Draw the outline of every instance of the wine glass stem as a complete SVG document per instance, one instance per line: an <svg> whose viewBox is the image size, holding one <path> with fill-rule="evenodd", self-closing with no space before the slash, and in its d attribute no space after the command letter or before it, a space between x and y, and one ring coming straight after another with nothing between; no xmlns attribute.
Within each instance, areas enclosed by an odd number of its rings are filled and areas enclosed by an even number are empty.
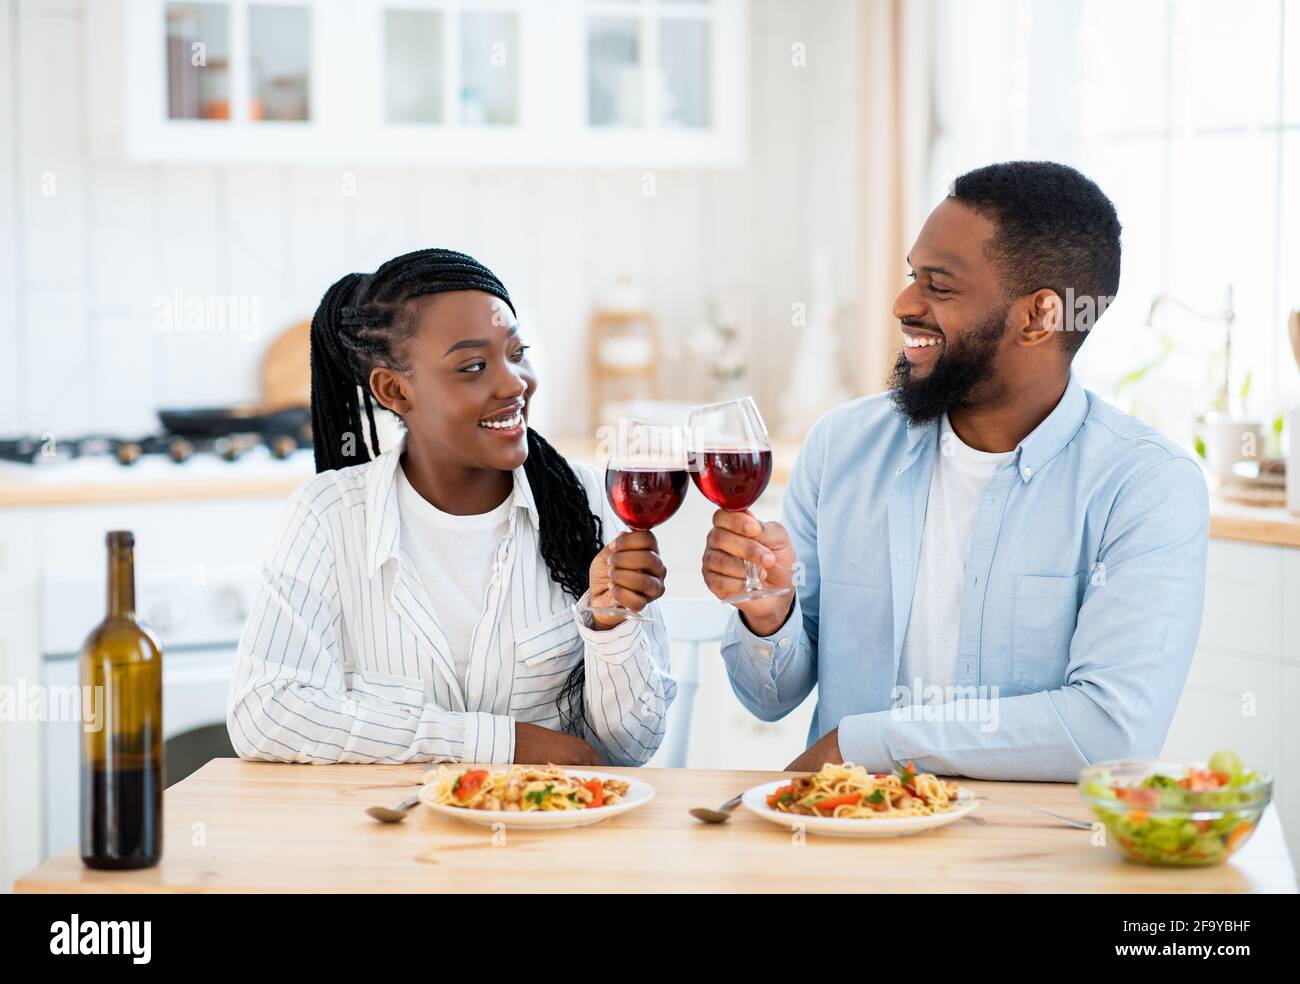
<svg viewBox="0 0 1300 984"><path fill-rule="evenodd" d="M745 591L750 592L762 589L762 583L757 565L753 561L745 560L744 562L746 574L745 583Z"/></svg>

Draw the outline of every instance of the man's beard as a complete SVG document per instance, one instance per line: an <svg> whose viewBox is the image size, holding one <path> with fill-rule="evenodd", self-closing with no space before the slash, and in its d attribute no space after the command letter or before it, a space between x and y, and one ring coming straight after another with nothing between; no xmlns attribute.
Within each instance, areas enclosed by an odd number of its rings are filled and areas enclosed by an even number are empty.
<svg viewBox="0 0 1300 984"><path fill-rule="evenodd" d="M956 346L945 336L945 348L937 357L928 375L918 378L912 376L912 366L904 353L900 352L890 379L892 400L896 408L914 424L925 424L966 403L975 389L993 378L998 347L1004 330L1007 308L965 331L961 344Z"/></svg>

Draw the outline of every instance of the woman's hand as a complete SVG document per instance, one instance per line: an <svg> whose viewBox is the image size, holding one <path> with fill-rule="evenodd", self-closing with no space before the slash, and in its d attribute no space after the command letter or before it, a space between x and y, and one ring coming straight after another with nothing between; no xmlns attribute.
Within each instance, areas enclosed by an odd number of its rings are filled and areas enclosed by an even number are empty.
<svg viewBox="0 0 1300 984"><path fill-rule="evenodd" d="M594 607L607 607L616 603L637 612L664 594L665 567L657 551L657 541L651 532L631 530L621 534L596 555L591 564L589 574L589 603ZM603 630L611 628L623 621L623 616L603 616L592 613L591 617L596 628Z"/></svg>
<svg viewBox="0 0 1300 984"><path fill-rule="evenodd" d="M543 765L601 766L607 764L586 740L571 735L528 723L515 722L515 745L514 762L520 764Z"/></svg>

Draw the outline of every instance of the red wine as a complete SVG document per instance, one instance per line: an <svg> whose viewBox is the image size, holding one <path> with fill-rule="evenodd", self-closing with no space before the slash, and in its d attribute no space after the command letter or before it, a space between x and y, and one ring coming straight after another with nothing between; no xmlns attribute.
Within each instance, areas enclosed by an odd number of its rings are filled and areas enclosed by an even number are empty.
<svg viewBox="0 0 1300 984"><path fill-rule="evenodd" d="M772 471L772 455L770 450L729 450L703 450L692 453L691 477L701 492L711 501L723 509L735 511L749 508L761 495L768 485Z"/></svg>
<svg viewBox="0 0 1300 984"><path fill-rule="evenodd" d="M94 804L92 809L83 810L81 839L83 860L90 868L125 869L151 866L157 862L162 850L161 822L163 782L161 764L155 759L142 766L108 769L86 765L82 766L82 800Z"/></svg>
<svg viewBox="0 0 1300 984"><path fill-rule="evenodd" d="M648 530L664 522L675 513L684 501L688 481L686 469L638 468L621 468L609 467L606 472L606 489L609 500L616 514L632 529Z"/></svg>

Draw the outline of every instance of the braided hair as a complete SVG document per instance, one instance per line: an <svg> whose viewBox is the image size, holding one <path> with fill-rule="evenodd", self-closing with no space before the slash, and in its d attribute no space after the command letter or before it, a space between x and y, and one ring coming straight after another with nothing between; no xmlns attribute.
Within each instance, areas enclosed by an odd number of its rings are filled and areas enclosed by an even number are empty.
<svg viewBox="0 0 1300 984"><path fill-rule="evenodd" d="M478 290L494 295L515 311L505 286L492 272L468 255L444 249L423 249L388 260L372 274L348 273L327 290L311 322L311 410L316 468L318 472L364 463L380 452L369 378L372 368L383 367L402 373L410 372L406 343L419 331L418 313L410 301L423 296L449 291ZM540 551L553 581L575 600L589 588L589 566L603 544L601 520L591 512L584 488L564 458L531 427L527 432L528 453L524 468L539 513ZM585 737L584 662L580 662L566 679L555 701L563 731ZM362 431L363 418L368 427L369 450Z"/></svg>

